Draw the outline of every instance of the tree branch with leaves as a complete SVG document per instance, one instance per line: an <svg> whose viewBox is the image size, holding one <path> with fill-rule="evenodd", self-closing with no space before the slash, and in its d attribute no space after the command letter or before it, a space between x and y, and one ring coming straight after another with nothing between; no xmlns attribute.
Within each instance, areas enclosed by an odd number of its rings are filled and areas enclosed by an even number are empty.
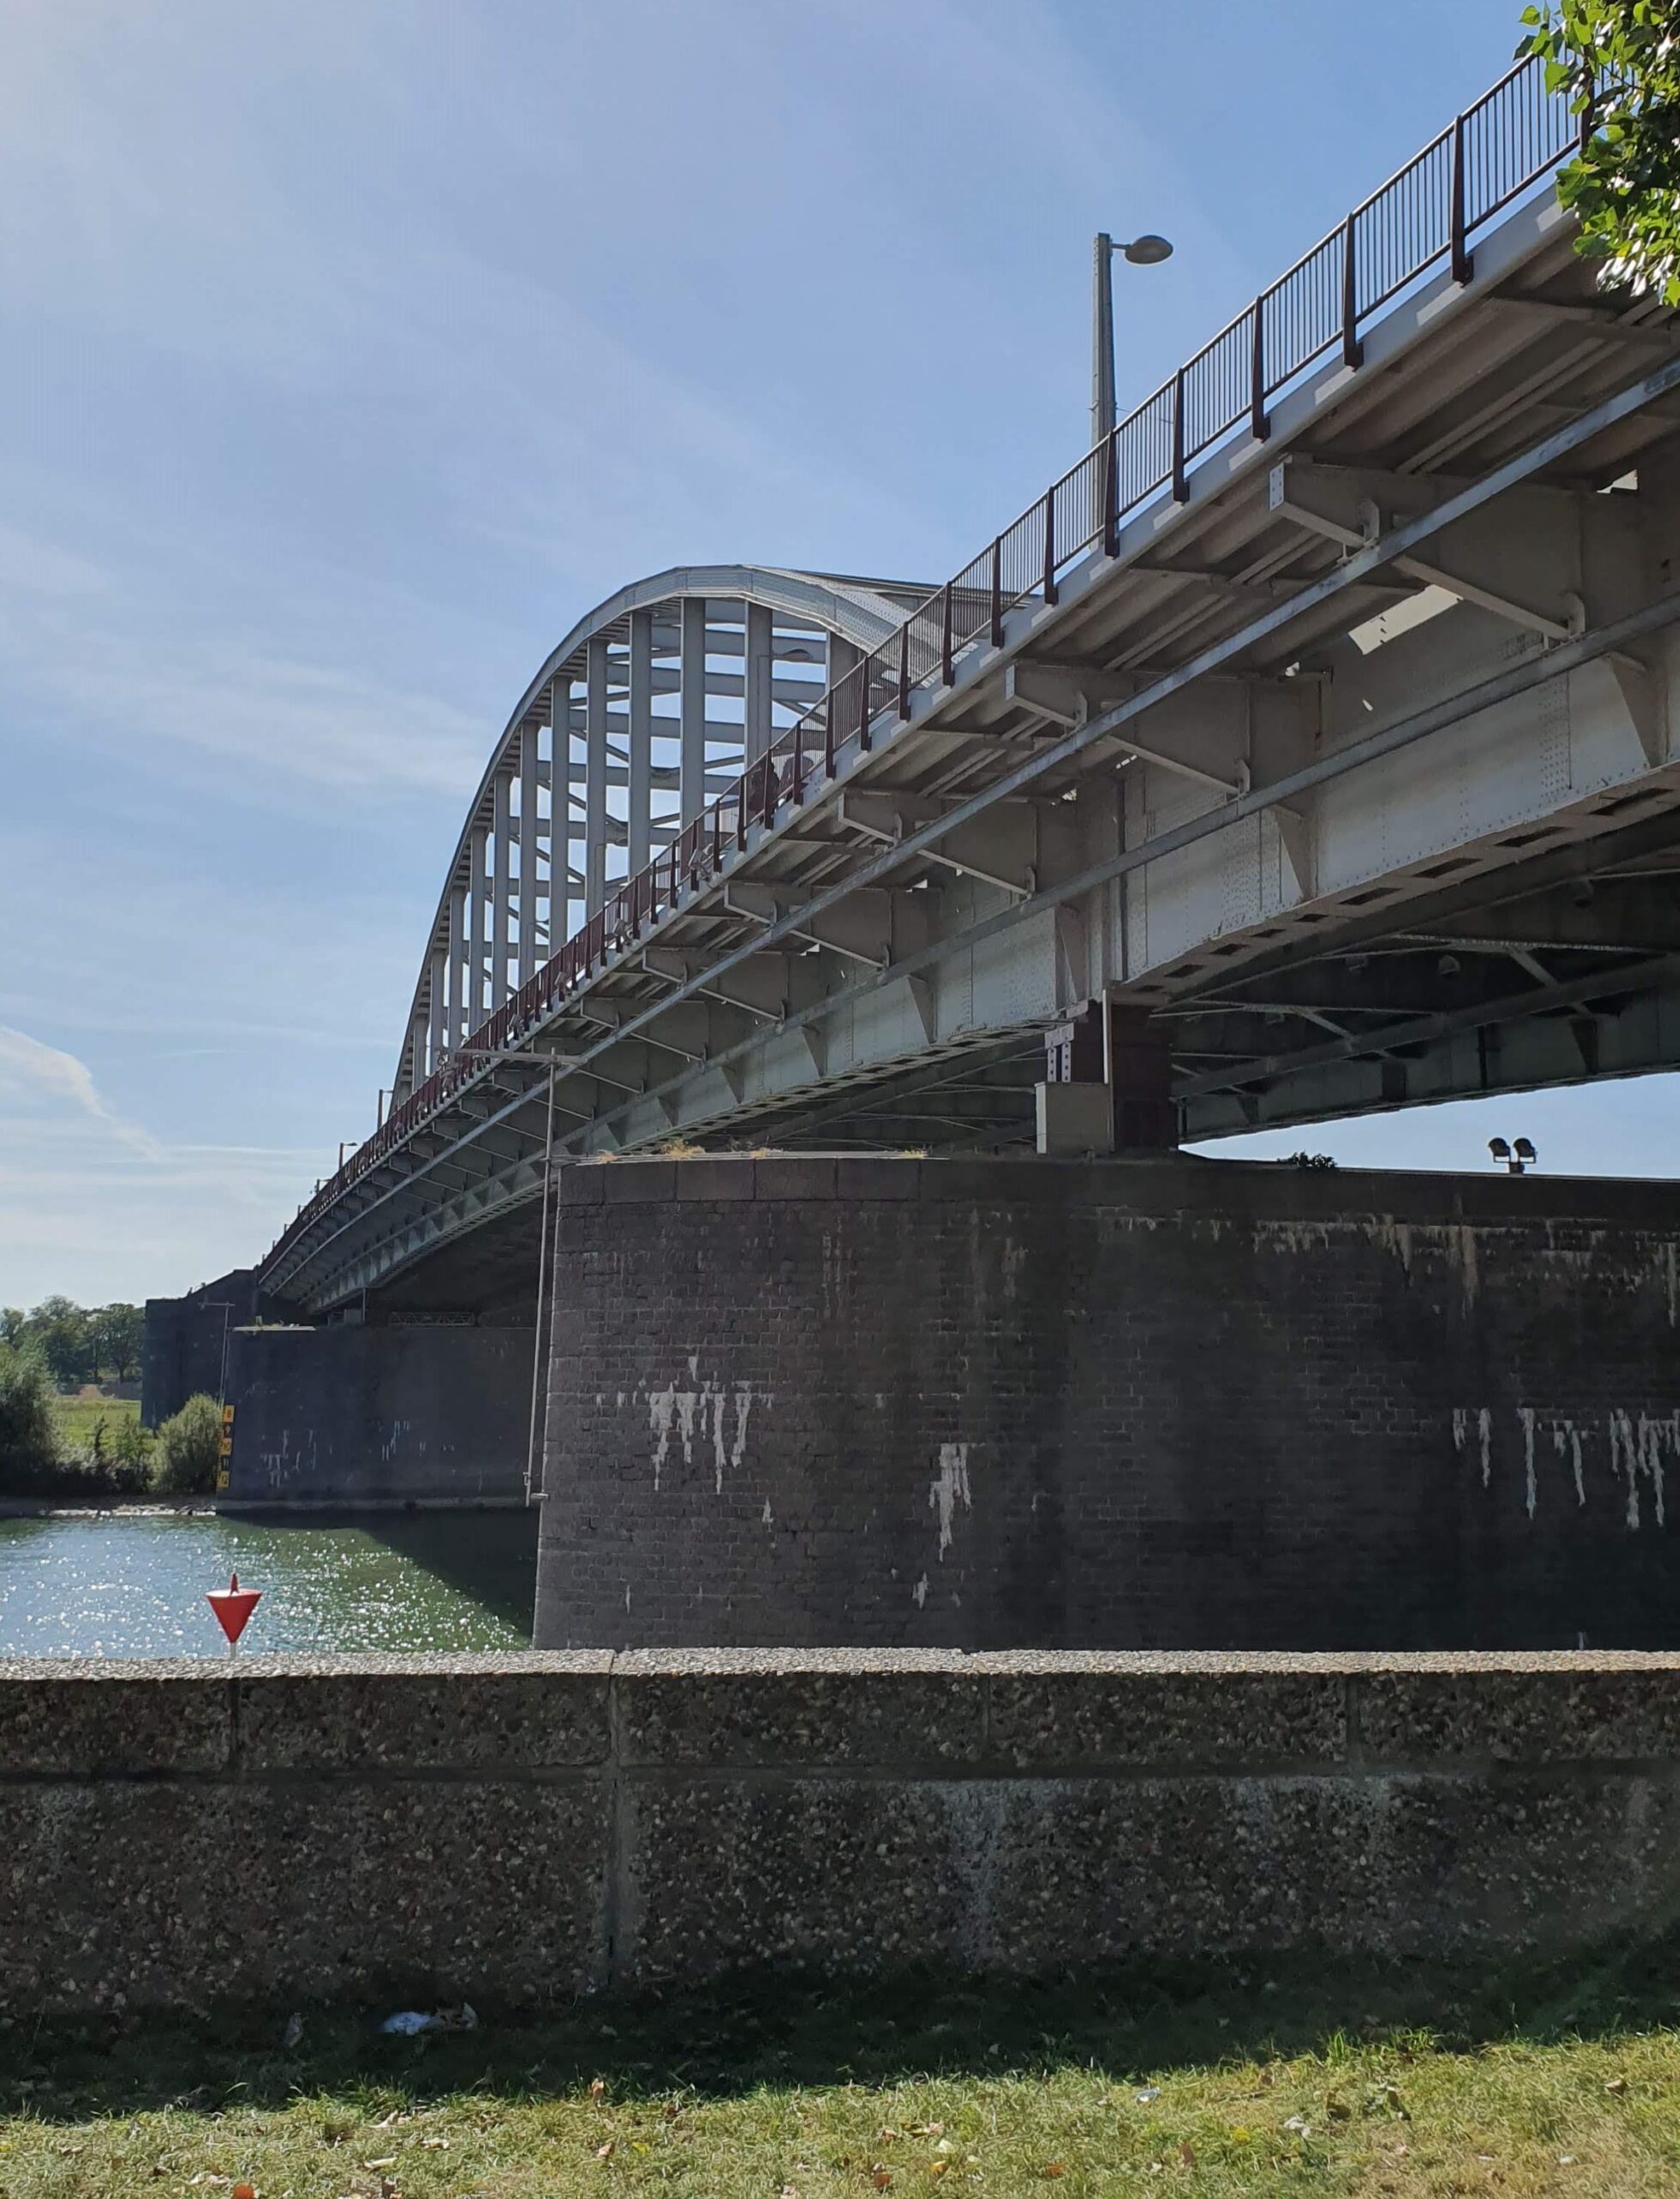
<svg viewBox="0 0 1680 2199"><path fill-rule="evenodd" d="M1583 124L1582 150L1559 176L1559 197L1580 222L1582 250L1603 259L1605 284L1680 307L1680 0L1547 0L1526 10L1522 20L1530 28L1520 51L1544 62L1549 91L1569 90Z"/></svg>

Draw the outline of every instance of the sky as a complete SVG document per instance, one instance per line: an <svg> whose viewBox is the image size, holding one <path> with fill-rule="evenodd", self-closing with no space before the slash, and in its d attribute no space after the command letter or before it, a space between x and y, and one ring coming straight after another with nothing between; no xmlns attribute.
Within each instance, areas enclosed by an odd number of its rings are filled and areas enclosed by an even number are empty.
<svg viewBox="0 0 1680 2199"><path fill-rule="evenodd" d="M1172 9L1107 0L0 0L0 1304L170 1294L259 1255L347 1141L374 1127L443 871L489 749L537 666L577 617L627 581L678 563L734 560L937 580L958 568L1086 445L1090 235L1162 229L1178 248L1165 267L1117 269L1118 400L1123 412L1503 70L1518 40L1518 0L1411 0L1403 16L1340 0L1196 0ZM1551 1167L1661 1169L1667 1079L1370 1118L1220 1148L1328 1151L1348 1164L1484 1167L1489 1131L1532 1136Z"/></svg>

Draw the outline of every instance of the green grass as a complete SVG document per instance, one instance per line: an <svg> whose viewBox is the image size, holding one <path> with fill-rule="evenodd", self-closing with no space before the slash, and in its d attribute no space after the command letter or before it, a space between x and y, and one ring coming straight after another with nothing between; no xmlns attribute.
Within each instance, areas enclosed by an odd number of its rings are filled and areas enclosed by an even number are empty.
<svg viewBox="0 0 1680 2199"><path fill-rule="evenodd" d="M103 1419L108 1439L120 1421L138 1419L139 1400L58 1396L53 1400L53 1410L61 1445L67 1451L81 1456L91 1441L95 1425Z"/></svg>
<svg viewBox="0 0 1680 2199"><path fill-rule="evenodd" d="M138 2024L0 2030L0 2190L7 2199L231 2199L231 2184L249 2181L265 2199L563 2199L571 2193L689 2195L689 2199L821 2199L865 2193L1328 2194L1416 2199L1453 2194L1637 2199L1680 2190L1680 1947L1522 1974L1247 1964L1199 1975L1123 1972L1023 1987L928 1977L862 1985L749 1984L645 2001L581 2003L541 2024L485 2019L480 2030L404 2042L379 2035L376 2012L307 2014L297 2046L283 2047L286 2010L247 2011L202 2027Z"/></svg>

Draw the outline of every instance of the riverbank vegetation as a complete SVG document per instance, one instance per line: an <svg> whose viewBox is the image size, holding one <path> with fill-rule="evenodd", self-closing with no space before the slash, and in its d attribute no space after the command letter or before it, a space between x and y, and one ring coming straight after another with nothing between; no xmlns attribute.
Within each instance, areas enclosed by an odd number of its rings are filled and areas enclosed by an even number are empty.
<svg viewBox="0 0 1680 2199"><path fill-rule="evenodd" d="M33 1339L17 1343L0 1343L0 1497L66 1502L95 1502L157 1494L176 1495L209 1492L214 1484L220 1413L216 1399L198 1395L154 1433L141 1426L138 1401L95 1393L65 1396L56 1390L46 1357Z"/></svg>
<svg viewBox="0 0 1680 2199"><path fill-rule="evenodd" d="M1307 2194L1390 2199L1488 2192L1503 2199L1655 2199L1680 2187L1680 2047L1672 1949L1527 1972L1251 1959L1189 1974L1148 1967L1036 1984L938 1977L847 1985L736 1985L631 2002L581 2002L545 2023L496 2021L408 2040L380 2036L378 2018L242 2007L202 2028L133 2022L86 2029L15 2026L0 2058L0 2185L10 2199L230 2199L242 2183L266 2199L546 2199L573 2192L687 2194L687 2199L868 2199L872 2193L1149 2194L1213 2199Z"/></svg>

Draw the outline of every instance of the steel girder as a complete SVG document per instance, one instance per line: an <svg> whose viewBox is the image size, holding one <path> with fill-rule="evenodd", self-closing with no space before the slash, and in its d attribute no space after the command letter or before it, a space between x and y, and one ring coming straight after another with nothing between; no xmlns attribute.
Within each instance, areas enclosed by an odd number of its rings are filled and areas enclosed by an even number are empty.
<svg viewBox="0 0 1680 2199"><path fill-rule="evenodd" d="M1680 766L1670 758L1670 695L1679 605L1672 590L1680 362L1666 317L1606 314L1592 298L1554 203L1523 208L1477 247L1473 283L1427 284L1366 332L1362 364L1310 377L1271 411L1267 438L1217 451L1097 551L977 637L806 785L779 786L717 868L617 941L524 1042L561 1060L557 1141L569 1160L687 1140L1007 1144L1030 1117L1020 1041L1081 999L1105 993L1153 1009L1170 1027L1185 1130L1193 1135L1680 1059L1661 868L1632 898L1615 884L1631 815L1647 867L1680 838ZM370 1287L535 1189L529 1093L466 1105L476 1083L282 1246L271 1286L324 1307ZM1604 938L1579 938L1559 914L1499 959L1500 919L1561 852L1604 895Z"/></svg>

